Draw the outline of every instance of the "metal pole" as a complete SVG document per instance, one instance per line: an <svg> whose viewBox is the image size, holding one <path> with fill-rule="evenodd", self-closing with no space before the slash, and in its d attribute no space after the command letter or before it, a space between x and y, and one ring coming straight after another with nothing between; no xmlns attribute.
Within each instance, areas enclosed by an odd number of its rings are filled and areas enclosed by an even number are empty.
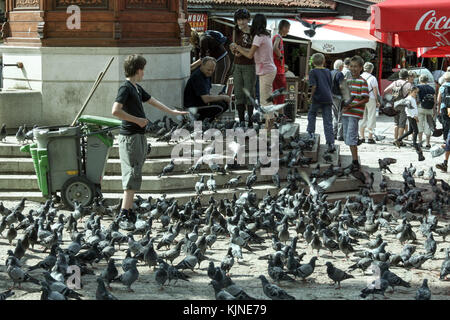
<svg viewBox="0 0 450 320"><path fill-rule="evenodd" d="M111 57L111 58L107 65L106 66L104 71L100 72L100 73L93 86L91 89L91 90L82 107L72 123L71 126L74 126L77 121L84 111L93 94L97 88L104 76L109 68L111 64L114 59L114 57Z"/></svg>

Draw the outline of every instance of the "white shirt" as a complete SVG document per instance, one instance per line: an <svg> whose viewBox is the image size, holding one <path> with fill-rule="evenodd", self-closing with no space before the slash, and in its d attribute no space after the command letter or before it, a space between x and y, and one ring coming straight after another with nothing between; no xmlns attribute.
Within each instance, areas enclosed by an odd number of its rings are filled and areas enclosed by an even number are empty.
<svg viewBox="0 0 450 320"><path fill-rule="evenodd" d="M418 116L418 109L416 99L411 96L408 96L408 97L404 99L409 102L405 108L405 112L408 117L412 117L413 118L417 116ZM413 108L408 108L411 107Z"/></svg>
<svg viewBox="0 0 450 320"><path fill-rule="evenodd" d="M369 97L370 99L374 99L376 98L375 96L374 89L372 88L377 88L378 95L379 93L378 83L376 77L371 74L367 72L363 72L361 75L362 79L363 78L367 81L368 85L369 93Z"/></svg>
<svg viewBox="0 0 450 320"><path fill-rule="evenodd" d="M350 79L351 77L351 71L347 68L344 66L341 72L343 73L345 79Z"/></svg>
<svg viewBox="0 0 450 320"><path fill-rule="evenodd" d="M295 74L289 70L290 71L285 72L285 76L288 77L295 77Z"/></svg>
<svg viewBox="0 0 450 320"><path fill-rule="evenodd" d="M433 77L435 82L438 82L440 78L441 77L442 77L445 72L442 70L436 70L432 72Z"/></svg>

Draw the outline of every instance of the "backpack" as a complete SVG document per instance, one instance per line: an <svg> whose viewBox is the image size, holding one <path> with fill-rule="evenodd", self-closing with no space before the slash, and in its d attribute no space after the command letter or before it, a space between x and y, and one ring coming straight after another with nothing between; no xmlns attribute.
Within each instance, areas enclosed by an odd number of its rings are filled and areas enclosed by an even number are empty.
<svg viewBox="0 0 450 320"><path fill-rule="evenodd" d="M228 40L226 36L224 36L221 32L213 30L208 30L203 33L207 36L214 38L217 41L221 44L224 45L227 41Z"/></svg>
<svg viewBox="0 0 450 320"><path fill-rule="evenodd" d="M421 106L424 109L433 109L435 103L434 94L434 90L428 85L420 85L419 88L419 94Z"/></svg>
<svg viewBox="0 0 450 320"><path fill-rule="evenodd" d="M341 90L339 86L339 84L336 80L339 71L337 70L333 70L332 73L333 73L332 80L332 93L336 95L342 95Z"/></svg>
<svg viewBox="0 0 450 320"><path fill-rule="evenodd" d="M450 86L445 86L444 91L442 95L442 100L441 100L443 104L444 104L446 108L450 108Z"/></svg>
<svg viewBox="0 0 450 320"><path fill-rule="evenodd" d="M393 98L392 102L395 102L405 98L403 92L403 88L407 82L406 80L401 86L399 86L396 84L392 90L392 98Z"/></svg>

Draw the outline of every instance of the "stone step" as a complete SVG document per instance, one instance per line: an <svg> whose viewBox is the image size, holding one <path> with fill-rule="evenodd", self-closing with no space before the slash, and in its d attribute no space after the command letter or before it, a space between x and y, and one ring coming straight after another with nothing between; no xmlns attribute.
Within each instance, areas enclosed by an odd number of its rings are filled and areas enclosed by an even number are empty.
<svg viewBox="0 0 450 320"><path fill-rule="evenodd" d="M330 195L327 197L328 201L334 201L338 199L334 199L336 194L339 194L339 199L343 199L348 195L354 196L358 193L353 191L358 190L358 182L354 179L338 179L332 187L326 192ZM152 196L152 198L157 198L165 194L170 198L174 198L179 200L179 204L183 204L191 198L196 196L196 193L192 189L188 190L183 190L180 189L169 192L163 192L159 190L153 192L143 191L136 193L145 198ZM39 191L25 191L21 192L13 191L0 191L0 197L1 201L8 201L19 200L25 197L31 201L45 201L45 199ZM217 190L217 194L206 190L200 197L203 205L204 203L205 206L212 195L216 200L228 198L230 200L235 192L237 196L249 191L243 185L235 189L225 189L221 188ZM253 191L257 194L258 199L262 199L266 194L268 190L272 196L277 195L280 190L272 184L262 183L258 183L253 187ZM103 191L103 195L109 205L114 204L121 198L123 193L118 191L117 192ZM281 185L282 189L286 184L285 182Z"/></svg>
<svg viewBox="0 0 450 320"><path fill-rule="evenodd" d="M0 157L15 158L24 158L29 157L29 155L20 151L21 145L17 143L15 137L8 136L6 142L0 142ZM148 143L150 143L152 147L149 157L153 159L162 158L171 158L173 149L178 144L174 143L158 142L153 138L147 138ZM316 163L319 147L320 139L320 135L316 135L316 144L312 151L306 151L305 156L314 158L313 159ZM119 159L119 153L117 140L116 138L114 144L110 151L109 158L112 159ZM182 143L188 146L190 150L194 150L194 143L190 139ZM195 143L201 144L203 148L211 143L207 141L199 141ZM299 124L294 124L295 128L297 128L293 131L298 133ZM246 145L246 151L248 151L248 142ZM295 135L292 133L286 133L289 135ZM225 146L224 148L224 153L226 154Z"/></svg>
<svg viewBox="0 0 450 320"><path fill-rule="evenodd" d="M34 174L34 167L33 162L30 156L25 158L19 157L4 157L0 156L0 174ZM145 162L143 170L143 174L148 175L157 175L161 173L163 168L170 163L170 158L154 158L150 157ZM109 158L106 166L105 175L121 175L120 159L116 158ZM194 159L186 158L185 159L181 158L180 161L176 161L173 173L185 173L193 164ZM322 157L326 150L326 145L321 145L318 159L321 166L328 165ZM253 168L254 164L250 164L249 157L252 155L256 157L259 155L247 152L244 159L245 163L242 167ZM333 166L339 165L339 146L336 146L337 150L334 154L331 154ZM200 172L209 172L208 164L202 164ZM226 163L227 159L224 158L222 166ZM306 152L304 156L308 156ZM311 167L315 167L314 163Z"/></svg>
<svg viewBox="0 0 450 320"><path fill-rule="evenodd" d="M173 174L159 178L157 175L144 175L141 188L142 191L154 192L158 191L165 192L169 192L183 189L194 190L195 183L201 179L201 176L205 176L205 182L209 179L210 173L203 172L198 174ZM37 179L34 174L8 174L4 175L0 175L0 191L6 190L29 191L38 191ZM214 178L218 189L223 186L231 179L241 175L240 186L245 186L246 179L251 174L251 170L234 170L226 175L218 174L214 174ZM116 191L122 191L121 175L108 175L103 178L102 185L103 192ZM272 183L272 175L262 175L257 170L257 182ZM287 168L279 168L280 181L285 181L288 172ZM309 174L315 167L311 167L304 171ZM350 190L354 190L355 186L349 185ZM322 166L321 171L327 169ZM346 187L344 182L342 187Z"/></svg>

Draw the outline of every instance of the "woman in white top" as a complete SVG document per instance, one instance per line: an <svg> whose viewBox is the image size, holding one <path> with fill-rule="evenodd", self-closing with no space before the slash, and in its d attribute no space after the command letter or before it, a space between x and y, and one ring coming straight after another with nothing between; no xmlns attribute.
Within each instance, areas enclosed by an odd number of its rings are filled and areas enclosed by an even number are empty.
<svg viewBox="0 0 450 320"><path fill-rule="evenodd" d="M249 59L255 58L256 74L259 78L260 96L260 105L265 106L271 103L266 101L270 96L273 89L272 85L276 75L277 69L273 60L273 47L270 35L266 28L267 26L267 18L262 14L256 14L253 19L251 29L250 31L253 38L253 42L251 48L249 49L244 48L234 43L230 45L231 50L236 51ZM266 114L266 128L269 132L272 129L274 114Z"/></svg>
<svg viewBox="0 0 450 320"><path fill-rule="evenodd" d="M366 62L363 68L364 72L360 76L367 81L369 90L369 102L366 104L364 112L362 121L359 125L360 129L360 137L365 143L365 129L367 128L369 132L368 137L368 144L374 144L376 143L373 137L374 130L376 127L376 108L380 106L380 102L378 100L379 93L378 82L375 76L371 74L373 72L374 66L371 62Z"/></svg>
<svg viewBox="0 0 450 320"><path fill-rule="evenodd" d="M418 113L417 98L419 90L418 86L413 86L410 90L408 96L404 99L405 109L405 113L406 113L409 125L409 130L398 138L398 139L394 141L395 145L400 148L402 140L411 134L413 134L413 146L419 154L419 161L423 161L425 159L417 142L418 130Z"/></svg>

